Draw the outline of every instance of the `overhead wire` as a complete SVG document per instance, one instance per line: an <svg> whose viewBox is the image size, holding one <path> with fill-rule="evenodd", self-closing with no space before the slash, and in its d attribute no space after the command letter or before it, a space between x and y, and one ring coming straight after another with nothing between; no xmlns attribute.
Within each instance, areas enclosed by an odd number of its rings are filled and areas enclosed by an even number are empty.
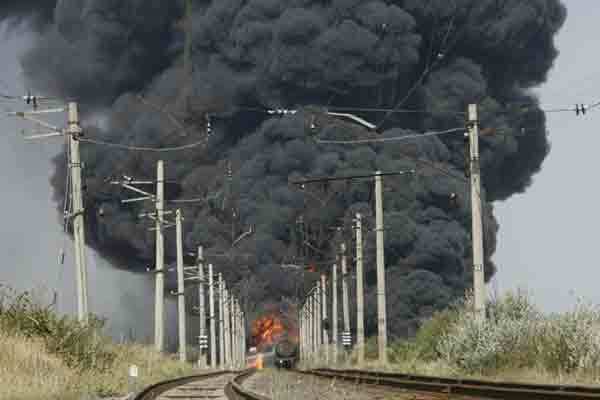
<svg viewBox="0 0 600 400"><path fill-rule="evenodd" d="M98 145L126 150L136 151L157 152L171 152L184 150L193 148L208 144L206 138L200 141L194 142L187 144L179 146L169 147L155 147L135 146L129 145L86 138L79 138L78 141Z"/></svg>
<svg viewBox="0 0 600 400"><path fill-rule="evenodd" d="M462 112L448 109L444 110L410 109L406 109L398 108L400 109L388 108L360 107L339 107L333 106L331 107L327 107L327 110L336 111L346 111L369 112L386 112L395 113L418 114L447 114L466 115L466 112Z"/></svg>
<svg viewBox="0 0 600 400"><path fill-rule="evenodd" d="M439 131L431 131L419 134L408 135L391 137L379 138L364 139L348 140L329 140L315 139L317 143L324 144L337 144L348 145L370 143L398 141L404 141L419 138L427 137L432 136L436 136L453 133L466 131L466 127L460 127Z"/></svg>
<svg viewBox="0 0 600 400"><path fill-rule="evenodd" d="M423 83L430 72L432 70L441 62L444 57L445 53L449 51L458 41L459 36L458 35L454 43L447 48L445 48L446 43L449 38L450 33L453 28L454 21L456 17L456 13L452 18L452 19L449 25L448 30L442 42L435 61L431 62L430 57L432 53L433 45L431 47L426 65L422 73L417 80L409 89L405 95L393 108L394 110L399 108L406 103L413 94ZM394 113L388 111L384 117L375 125L377 125L376 129L379 130L390 117Z"/></svg>

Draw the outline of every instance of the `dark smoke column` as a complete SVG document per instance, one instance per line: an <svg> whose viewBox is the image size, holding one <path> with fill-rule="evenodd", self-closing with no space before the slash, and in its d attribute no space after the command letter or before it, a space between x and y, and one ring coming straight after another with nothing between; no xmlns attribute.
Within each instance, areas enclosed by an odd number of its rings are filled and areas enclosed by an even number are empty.
<svg viewBox="0 0 600 400"><path fill-rule="evenodd" d="M219 0L194 1L192 32L192 75L183 72L183 1L141 0L61 0L49 11L50 2L10 2L0 8L0 15L21 18L30 14L40 35L37 42L21 61L32 86L49 94L79 99L91 115L94 111L108 117L104 125L86 130L90 136L117 143L142 146L178 146L206 137L206 121L209 116L213 127L207 146L159 156L166 161L167 181L167 197L201 197L206 201L184 206L186 245L190 250L202 243L209 253L228 254L210 261L223 267L226 279L244 289L249 306L296 295L303 278L283 272L276 265L301 253L314 262L330 259L335 246L328 229L359 212L364 215L368 332L374 333L374 244L371 188L368 184L332 184L301 192L290 186L288 180L306 176L336 175L417 168L416 178L390 182L385 195L386 260L389 331L394 335L410 335L423 317L444 306L470 286L470 206L464 170L465 150L461 136L430 137L410 142L349 146L321 146L310 138L312 120L320 137L342 139L365 136L359 128L323 117L318 111L321 106L390 108L402 102L402 108L431 110L431 113L400 113L389 115L382 124L383 137L464 126L467 103L479 104L482 130L493 134L482 137L480 146L484 204L484 249L488 280L496 270L490 258L495 251L497 226L491 202L525 191L549 151L544 114L527 90L544 82L557 54L553 40L567 13L559 0L458 0L451 2L333 0L329 1ZM159 155L87 145L82 147L82 157L86 162L86 214L91 244L120 268L141 268L153 260L152 237L136 219L140 204L121 204L119 196L102 183L108 176L121 173L149 179ZM64 160L58 159L53 183L59 202L64 184ZM294 116L275 117L259 111L266 107L300 108ZM386 113L357 113L369 121L383 122ZM252 226L255 232L232 248L231 243ZM170 237L166 244L166 256L174 259L174 244ZM304 230L300 233L295 222L303 215ZM427 168L413 159L425 160L437 168ZM184 123L185 130L171 122L172 117ZM299 238L307 239L312 247L302 247ZM227 165L232 166L233 178L227 179ZM140 93L153 107L139 100ZM96 216L101 206L105 217Z"/></svg>

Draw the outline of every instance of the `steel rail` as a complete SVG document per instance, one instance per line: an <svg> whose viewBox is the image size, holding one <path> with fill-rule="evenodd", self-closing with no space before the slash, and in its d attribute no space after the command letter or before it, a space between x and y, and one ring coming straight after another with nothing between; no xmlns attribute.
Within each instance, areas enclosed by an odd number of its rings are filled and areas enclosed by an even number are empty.
<svg viewBox="0 0 600 400"><path fill-rule="evenodd" d="M321 368L310 370L299 370L295 372L331 379L338 379L381 386L407 389L422 392L439 393L479 397L489 399L518 400L585 400L600 399L600 387L580 385L560 385L505 382L459 378L451 378L370 371L350 369L333 369Z"/></svg>
<svg viewBox="0 0 600 400"><path fill-rule="evenodd" d="M271 399L262 395L244 389L242 385L244 380L250 377L256 370L252 369L243 372L237 376L230 382L226 388L225 392L228 398L232 400L271 400Z"/></svg>
<svg viewBox="0 0 600 400"><path fill-rule="evenodd" d="M232 374L236 375L233 380L229 381L224 388L226 395L233 400L272 400L265 397L259 396L253 393L245 391L240 384L256 371L252 369L241 371L235 371L227 370L190 376L162 381L147 387L133 397L133 400L155 400L164 393L168 391L192 382L205 381L225 375Z"/></svg>

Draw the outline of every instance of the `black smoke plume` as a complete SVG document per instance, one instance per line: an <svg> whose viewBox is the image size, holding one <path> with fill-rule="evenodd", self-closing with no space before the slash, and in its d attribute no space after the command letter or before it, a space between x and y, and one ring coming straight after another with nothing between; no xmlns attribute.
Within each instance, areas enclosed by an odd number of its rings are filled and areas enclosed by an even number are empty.
<svg viewBox="0 0 600 400"><path fill-rule="evenodd" d="M386 254L390 327L394 335L411 334L419 320L463 293L471 282L470 212L468 179L464 177L465 147L461 133L410 141L350 146L318 144L313 138L352 139L372 135L357 125L324 115L325 107L399 108L431 111L427 113L354 112L379 125L383 138L464 126L467 104L480 103L482 133L481 146L487 279L493 275L497 225L491 203L524 191L549 151L544 115L528 89L544 82L557 54L553 41L567 14L560 0L464 0L442 1L404 0L194 0L190 22L191 47L189 67L185 68L185 7L183 1L145 0L65 0L54 2L16 1L0 7L0 15L20 18L30 13L42 35L21 61L32 86L49 94L78 99L84 113L100 112L108 118L99 127L87 126L86 137L133 146L172 147L205 140L204 145L173 153L134 152L84 143L82 151L85 164L87 230L90 244L122 268L140 269L152 263L154 243L146 224L135 216L150 206L119 203L127 194L106 184L107 177L126 175L152 180L158 158L166 161L168 198L201 198L204 202L179 204L185 211L186 252L202 244L208 257L247 295L248 302L256 305L298 295L315 273L281 269L280 264L308 264L329 268L340 239L344 237L353 255L351 220L357 210L364 214L367 281L371 299L375 282L372 184L368 180L309 185L302 190L289 182L300 177L358 174L416 168L416 175L385 178ZM53 181L57 200L62 200L65 176L64 157L58 157ZM272 116L264 108L298 109L294 115ZM369 329L374 330L373 307L369 307ZM173 241L169 238L168 258L174 260Z"/></svg>

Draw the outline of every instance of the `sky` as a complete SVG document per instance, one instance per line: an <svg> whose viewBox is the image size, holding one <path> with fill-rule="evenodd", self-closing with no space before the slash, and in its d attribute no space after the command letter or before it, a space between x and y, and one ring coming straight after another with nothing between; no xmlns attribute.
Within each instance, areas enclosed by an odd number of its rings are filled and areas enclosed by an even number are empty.
<svg viewBox="0 0 600 400"><path fill-rule="evenodd" d="M63 234L54 203L49 178L53 169L51 158L62 149L60 137L30 142L23 140L21 132L34 133L33 126L16 118L0 115L0 184L1 188L0 207L4 210L0 231L0 249L4 263L0 268L0 283L18 290L33 290L48 304L56 290L58 310L63 313L76 314L76 292L74 259L72 255L73 242ZM132 338L146 342L153 340L153 283L150 276L137 275L113 268L89 248L87 254L90 311L108 318L107 331L115 338ZM2 92L13 94L25 94L28 90L23 87L18 60L19 54L28 47L29 39L25 30L8 32L0 27L0 50L3 55L0 67L0 88ZM174 321L176 314L173 301L169 301L166 308L168 321ZM167 330L168 344L175 341L175 323L169 323ZM20 103L17 107L7 103L0 103L0 108L26 109ZM59 252L62 247L65 252L64 266L59 263ZM56 126L65 126L65 121L55 120Z"/></svg>
<svg viewBox="0 0 600 400"><path fill-rule="evenodd" d="M592 163L600 146L600 137L595 135L594 122L600 122L600 111L584 117L569 113L548 114L548 127L552 148L533 184L525 193L495 204L497 218L500 224L497 252L494 259L498 266L498 274L489 288L501 292L518 288L529 289L536 302L546 311L563 311L572 307L578 295L600 304L600 293L597 289L600 272L595 271L596 229L600 216L595 203L600 192L595 186L596 175ZM48 178L52 169L50 159L62 148L56 139L25 143L19 130L32 127L18 120L0 116L0 182L1 188L0 205L4 211L0 231L0 240L4 263L0 268L0 284L7 284L17 289L45 288L46 292L59 291L58 305L60 312L75 313L75 284L74 261L71 255L72 242L62 234L53 202ZM600 65L593 38L600 15L600 7L591 6L598 0L563 0L568 7L569 16L557 40L560 55L547 83L537 90L545 107L572 106L576 103L590 103L600 99L600 79L597 75ZM149 339L153 331L153 286L149 276L137 275L113 268L88 249L90 310L110 318L109 330L116 337L133 334L138 340ZM0 66L0 88L11 93L25 93L20 77L18 55L29 45L26 32L2 33L0 28L0 50L3 56ZM167 317L171 322L175 316L174 303L170 302L167 308ZM66 249L65 265L59 265L58 258L60 247ZM173 337L175 324L169 322L169 336Z"/></svg>
<svg viewBox="0 0 600 400"><path fill-rule="evenodd" d="M547 127L551 144L550 154L543 163L541 172L534 176L533 185L523 194L514 196L504 202L496 203L495 208L500 227L497 252L494 259L498 266L496 285L499 292L521 288L529 290L536 303L547 311L564 311L572 308L579 297L600 305L600 292L598 288L600 273L597 269L598 230L600 219L598 177L594 164L600 143L597 126L600 122L600 112L596 111L584 117L578 117L574 113L547 113ZM560 54L549 76L548 82L536 91L545 107L567 106L573 107L577 103L593 103L600 100L600 58L596 39L600 14L597 0L563 0L568 9L568 17L557 39L557 44Z"/></svg>

